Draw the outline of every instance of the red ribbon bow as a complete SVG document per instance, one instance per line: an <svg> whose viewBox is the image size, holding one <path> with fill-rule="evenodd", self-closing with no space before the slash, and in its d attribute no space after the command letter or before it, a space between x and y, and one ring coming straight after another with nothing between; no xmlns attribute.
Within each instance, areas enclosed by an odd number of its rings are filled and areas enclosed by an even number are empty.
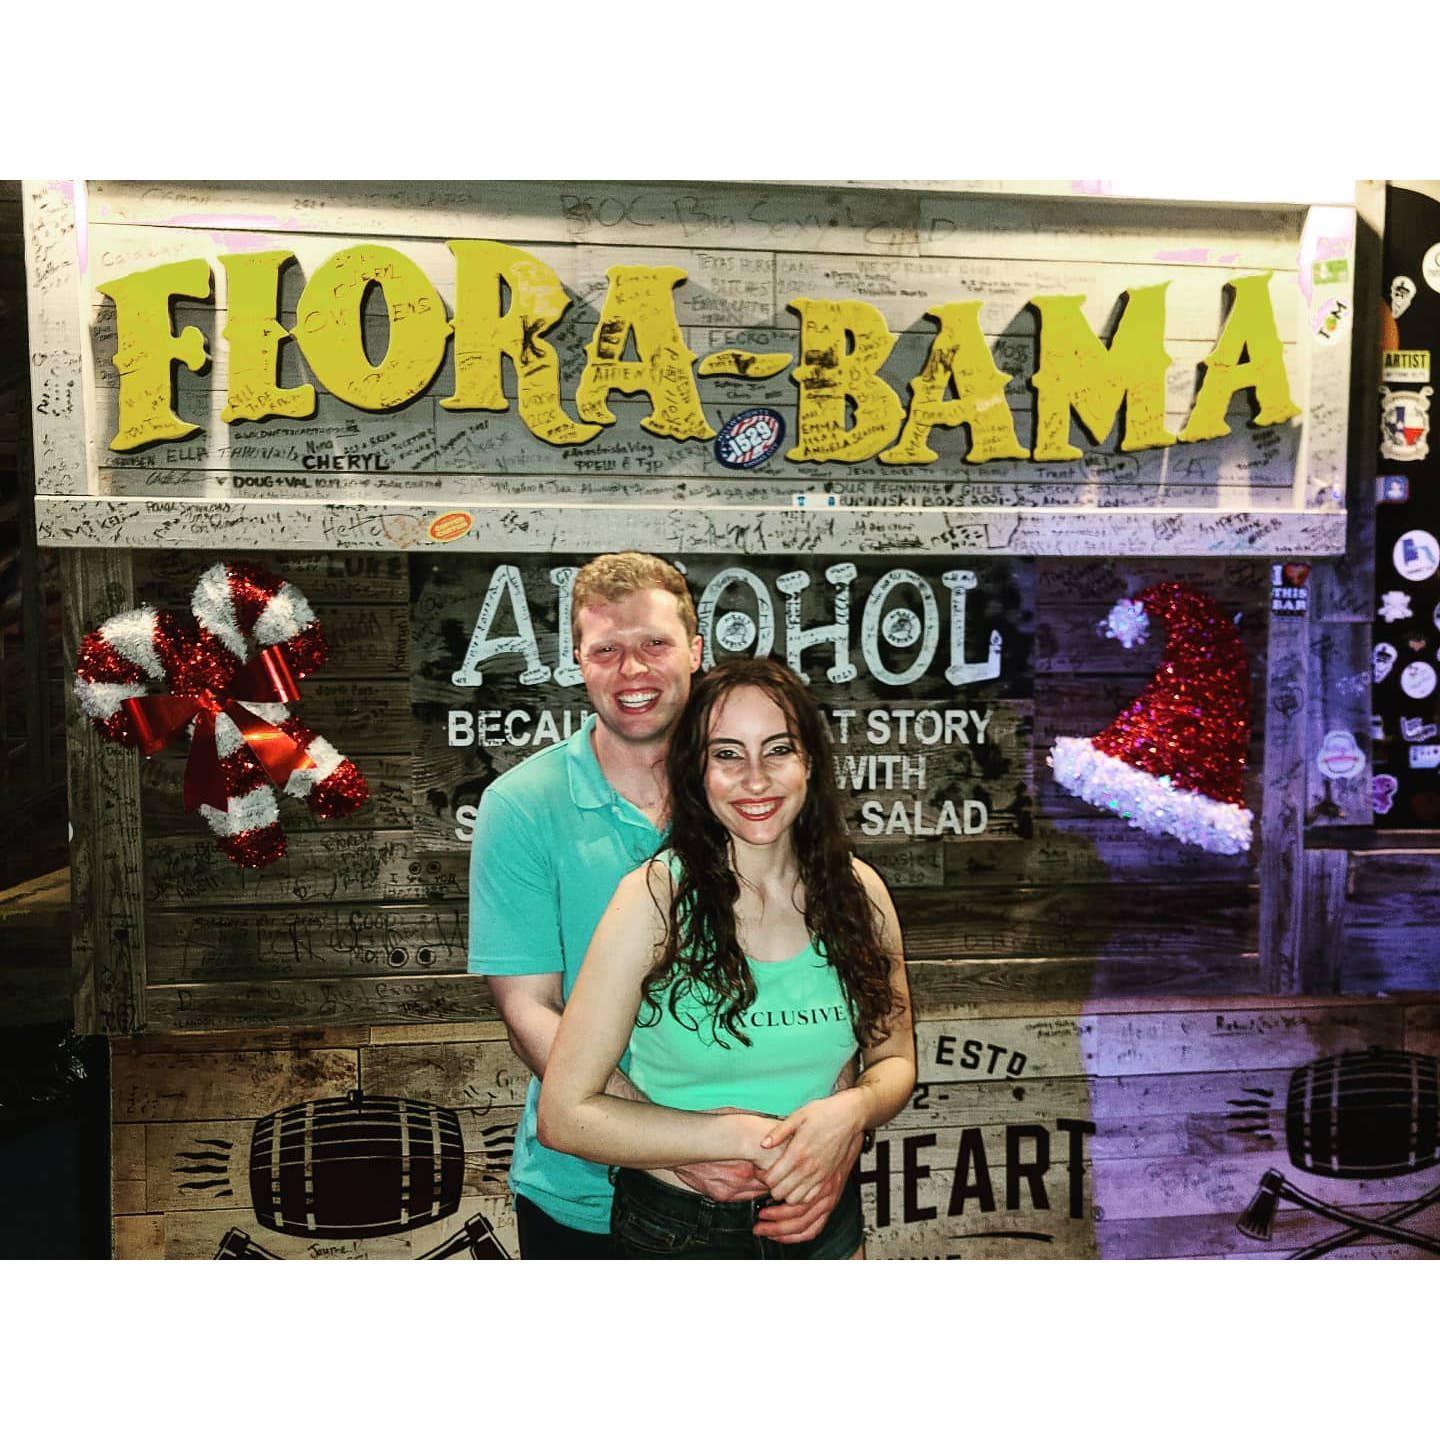
<svg viewBox="0 0 1440 1440"><path fill-rule="evenodd" d="M290 703L299 698L299 690L278 644L262 650L241 668L223 693L206 689L192 695L163 695L129 698L122 702L134 725L144 754L157 754L194 718L196 722L184 779L184 808L188 813L203 804L222 811L227 808L229 797L215 740L215 716L223 712L237 725L245 742L271 781L282 790L295 770L313 768L314 762L305 752L305 746L241 704L241 700Z"/></svg>

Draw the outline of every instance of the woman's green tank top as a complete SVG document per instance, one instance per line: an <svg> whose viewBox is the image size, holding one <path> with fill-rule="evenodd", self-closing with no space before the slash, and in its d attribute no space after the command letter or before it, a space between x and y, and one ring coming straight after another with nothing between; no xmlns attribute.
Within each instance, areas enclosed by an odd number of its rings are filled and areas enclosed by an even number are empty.
<svg viewBox="0 0 1440 1440"><path fill-rule="evenodd" d="M756 999L739 1018L739 1029L752 1041L748 1047L714 1020L715 1008L692 990L678 1004L679 1019L670 1011L668 990L656 996L661 1012L653 1024L637 1023L630 1041L629 1079L656 1104L692 1112L728 1107L781 1116L832 1091L840 1071L856 1053L857 1041L839 975L812 942L798 955L779 962L748 961L756 984ZM641 1004L640 1022L652 1018L651 1007Z"/></svg>

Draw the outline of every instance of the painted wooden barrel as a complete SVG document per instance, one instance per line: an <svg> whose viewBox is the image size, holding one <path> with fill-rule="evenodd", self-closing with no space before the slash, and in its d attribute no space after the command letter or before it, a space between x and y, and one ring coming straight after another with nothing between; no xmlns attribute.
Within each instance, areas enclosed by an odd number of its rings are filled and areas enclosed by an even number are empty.
<svg viewBox="0 0 1440 1440"><path fill-rule="evenodd" d="M1414 1173L1440 1162L1440 1062L1435 1057L1375 1048L1365 1051L1326 1057L1304 1065L1292 1073L1286 1103L1287 1148L1293 1165L1316 1175L1363 1179Z"/></svg>
<svg viewBox="0 0 1440 1440"><path fill-rule="evenodd" d="M358 1238L394 1234L429 1224L458 1210L465 1158L458 1116L449 1108L422 1101L386 1096L368 1097L355 1090L346 1097L291 1105L257 1121L252 1139L249 1164L251 1199L258 1223L282 1233L311 1237Z"/></svg>

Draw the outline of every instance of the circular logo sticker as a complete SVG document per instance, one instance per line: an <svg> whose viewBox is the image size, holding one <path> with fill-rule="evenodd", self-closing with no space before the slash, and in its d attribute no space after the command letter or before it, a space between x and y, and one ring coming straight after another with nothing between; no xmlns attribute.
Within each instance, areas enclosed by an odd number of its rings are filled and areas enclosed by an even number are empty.
<svg viewBox="0 0 1440 1440"><path fill-rule="evenodd" d="M881 632L886 641L897 647L905 647L914 644L920 637L922 629L921 619L913 610L898 608L890 611L881 623Z"/></svg>
<svg viewBox="0 0 1440 1440"><path fill-rule="evenodd" d="M1431 289L1440 292L1440 242L1436 242L1426 252L1421 263L1421 269L1422 277Z"/></svg>
<svg viewBox="0 0 1440 1440"><path fill-rule="evenodd" d="M729 612L716 623L714 633L717 644L726 651L737 652L746 650L754 643L756 636L756 626L748 616L740 612Z"/></svg>
<svg viewBox="0 0 1440 1440"><path fill-rule="evenodd" d="M1346 778L1358 774L1364 767L1364 756L1351 731L1335 730L1325 734L1316 763L1322 774L1329 778Z"/></svg>
<svg viewBox="0 0 1440 1440"><path fill-rule="evenodd" d="M1437 682L1436 672L1429 663L1422 661L1415 661L1405 667L1400 676L1401 688L1409 698L1424 699L1434 692Z"/></svg>
<svg viewBox="0 0 1440 1440"><path fill-rule="evenodd" d="M754 408L735 415L721 428L714 441L714 454L724 467L734 469L752 469L764 463L782 444L785 432L783 417L776 411L766 408Z"/></svg>
<svg viewBox="0 0 1440 1440"><path fill-rule="evenodd" d="M1427 531L1417 529L1406 532L1394 545L1392 555L1395 568L1405 579L1415 582L1426 580L1440 568L1440 547L1434 535Z"/></svg>

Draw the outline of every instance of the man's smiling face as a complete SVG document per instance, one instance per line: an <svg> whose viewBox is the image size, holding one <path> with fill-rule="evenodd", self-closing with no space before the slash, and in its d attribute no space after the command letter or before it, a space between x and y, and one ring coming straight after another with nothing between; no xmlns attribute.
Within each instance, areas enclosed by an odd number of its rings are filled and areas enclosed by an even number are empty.
<svg viewBox="0 0 1440 1440"><path fill-rule="evenodd" d="M700 664L702 641L688 636L674 595L660 589L645 589L613 601L586 605L577 612L578 659L588 694L599 722L619 740L636 744L652 743L669 736L688 698L691 676Z"/></svg>

